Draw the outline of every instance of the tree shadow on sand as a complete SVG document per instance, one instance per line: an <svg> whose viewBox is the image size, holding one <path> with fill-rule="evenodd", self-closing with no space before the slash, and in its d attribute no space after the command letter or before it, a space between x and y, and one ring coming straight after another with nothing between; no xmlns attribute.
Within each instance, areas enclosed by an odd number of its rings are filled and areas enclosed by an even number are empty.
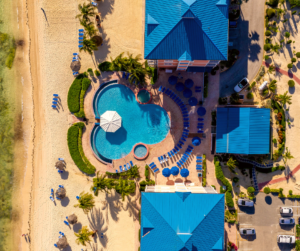
<svg viewBox="0 0 300 251"><path fill-rule="evenodd" d="M122 208L124 211L128 211L129 212L129 216L132 217L133 215L133 219L136 220L138 219L138 216L139 208L137 204L137 199L133 199L133 201L131 201L132 199L132 197L127 196L128 201L125 206L123 202Z"/></svg>
<svg viewBox="0 0 300 251"><path fill-rule="evenodd" d="M119 201L120 199L120 195L116 193L113 192L113 195L112 193L110 194L106 193L105 196L105 200L103 203L104 206L100 209L105 210L105 218L107 222L109 222L109 218L108 215L110 214L112 218L114 221L118 221L118 215L121 210L120 205L121 202Z"/></svg>
<svg viewBox="0 0 300 251"><path fill-rule="evenodd" d="M106 235L104 235L108 228L107 227L106 225L104 228L104 223L105 223L104 219L103 214L100 210L101 209L93 209L89 215L88 214L88 219L90 224L90 228L97 231L99 238L100 241L104 248L107 244L107 239ZM101 235L101 234L103 234L102 238Z"/></svg>

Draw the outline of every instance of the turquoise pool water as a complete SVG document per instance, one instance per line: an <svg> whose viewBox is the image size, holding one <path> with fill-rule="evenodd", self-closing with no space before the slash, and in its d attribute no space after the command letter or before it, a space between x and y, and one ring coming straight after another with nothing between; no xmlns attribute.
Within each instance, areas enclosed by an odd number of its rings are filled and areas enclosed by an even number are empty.
<svg viewBox="0 0 300 251"><path fill-rule="evenodd" d="M146 90L142 90L138 92L137 97L139 101L143 103L147 103L150 99L151 98L150 93Z"/></svg>
<svg viewBox="0 0 300 251"><path fill-rule="evenodd" d="M142 158L146 156L147 152L147 148L143 145L137 145L134 149L134 153L137 157Z"/></svg>
<svg viewBox="0 0 300 251"><path fill-rule="evenodd" d="M94 102L95 116L100 116L108 110L117 112L122 118L122 127L114 133L107 133L100 127L94 134L94 145L99 153L106 158L114 160L124 157L132 151L134 144L141 143L152 145L161 142L167 135L170 129L170 120L168 114L162 107L152 104L142 105L137 102L134 93L126 86L117 84L113 84L106 87L94 97Z"/></svg>

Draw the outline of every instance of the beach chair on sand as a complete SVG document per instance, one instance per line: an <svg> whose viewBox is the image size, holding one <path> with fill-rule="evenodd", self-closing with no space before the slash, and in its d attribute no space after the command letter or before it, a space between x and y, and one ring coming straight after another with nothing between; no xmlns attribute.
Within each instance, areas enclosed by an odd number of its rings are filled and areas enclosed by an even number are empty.
<svg viewBox="0 0 300 251"><path fill-rule="evenodd" d="M98 4L94 2L92 2L90 3L94 6L98 6Z"/></svg>
<svg viewBox="0 0 300 251"><path fill-rule="evenodd" d="M125 171L127 171L127 168L125 164L124 167Z"/></svg>
<svg viewBox="0 0 300 251"><path fill-rule="evenodd" d="M133 167L134 166L132 161L130 161L131 167Z"/></svg>
<svg viewBox="0 0 300 251"><path fill-rule="evenodd" d="M56 109L58 107L56 105L52 105L52 108Z"/></svg>
<svg viewBox="0 0 300 251"><path fill-rule="evenodd" d="M170 152L168 152L169 159L170 158L172 158L172 156Z"/></svg>
<svg viewBox="0 0 300 251"><path fill-rule="evenodd" d="M84 46L82 45L78 45L79 48L82 48Z"/></svg>
<svg viewBox="0 0 300 251"><path fill-rule="evenodd" d="M119 167L120 172L124 171L122 170L122 166L119 166Z"/></svg>
<svg viewBox="0 0 300 251"><path fill-rule="evenodd" d="M158 159L161 165L162 163L163 165L162 158L161 157L158 157Z"/></svg>
<svg viewBox="0 0 300 251"><path fill-rule="evenodd" d="M129 171L130 167L129 163L125 164L127 165L127 168Z"/></svg>
<svg viewBox="0 0 300 251"><path fill-rule="evenodd" d="M84 32L84 29L80 29L77 31L81 32Z"/></svg>
<svg viewBox="0 0 300 251"><path fill-rule="evenodd" d="M79 33L79 36L84 36L84 33Z"/></svg>

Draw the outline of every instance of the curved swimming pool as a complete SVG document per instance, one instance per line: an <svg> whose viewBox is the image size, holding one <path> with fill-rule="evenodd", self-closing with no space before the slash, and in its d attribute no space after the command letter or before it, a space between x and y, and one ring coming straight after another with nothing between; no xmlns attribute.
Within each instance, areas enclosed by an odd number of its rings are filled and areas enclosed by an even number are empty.
<svg viewBox="0 0 300 251"><path fill-rule="evenodd" d="M113 84L107 86L93 97L95 115L101 115L107 111L115 111L122 117L122 127L113 133L106 133L99 125L99 129L95 131L93 135L94 139L94 146L99 154L110 160L123 158L130 153L136 143L142 143L150 145L159 143L166 137L170 129L170 120L166 111L161 106L150 104L142 105L138 103L134 94L128 87L120 84Z"/></svg>

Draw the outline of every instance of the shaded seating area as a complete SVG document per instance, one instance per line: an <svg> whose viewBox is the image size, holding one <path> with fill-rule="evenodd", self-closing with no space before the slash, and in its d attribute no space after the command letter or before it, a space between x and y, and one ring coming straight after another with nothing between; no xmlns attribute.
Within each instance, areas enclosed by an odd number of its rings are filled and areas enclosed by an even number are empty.
<svg viewBox="0 0 300 251"><path fill-rule="evenodd" d="M201 171L202 173L202 165L203 157L201 156L196 156L196 169L197 171Z"/></svg>
<svg viewBox="0 0 300 251"><path fill-rule="evenodd" d="M119 166L119 172L116 168L116 173L124 172L128 171L132 166L133 168L133 163L131 160L129 165L129 163L127 163L123 166L125 167Z"/></svg>

